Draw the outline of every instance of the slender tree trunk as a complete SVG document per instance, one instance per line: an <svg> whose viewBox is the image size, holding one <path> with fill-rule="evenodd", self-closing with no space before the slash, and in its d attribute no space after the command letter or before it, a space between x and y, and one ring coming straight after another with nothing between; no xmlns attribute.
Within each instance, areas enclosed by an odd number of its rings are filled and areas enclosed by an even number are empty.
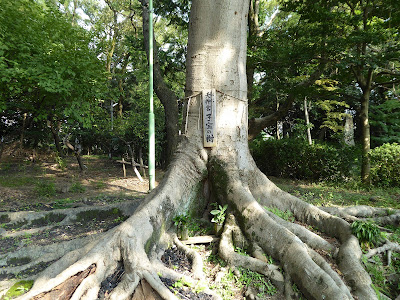
<svg viewBox="0 0 400 300"><path fill-rule="evenodd" d="M367 70L364 70L362 66L354 67L353 66L352 70L355 75L363 93L360 100L361 105L360 116L361 121L362 143L362 155L361 176L362 182L366 184L370 184L370 159L369 155L370 147L370 136L369 113L369 102L371 93L374 71L371 67Z"/></svg>
<svg viewBox="0 0 400 300"><path fill-rule="evenodd" d="M370 136L369 113L369 104L370 90L363 93L361 100L361 112L360 112L362 136L362 162L361 175L362 181L366 184L370 184L370 159L369 155L370 149Z"/></svg>
<svg viewBox="0 0 400 300"><path fill-rule="evenodd" d="M3 153L4 147L4 138L5 137L1 136L0 141L0 160L1 158Z"/></svg>
<svg viewBox="0 0 400 300"><path fill-rule="evenodd" d="M61 144L59 136L58 131L54 126L54 122L51 120L49 120L49 126L55 143L56 149L60 157L64 157L64 154L61 147Z"/></svg>
<svg viewBox="0 0 400 300"><path fill-rule="evenodd" d="M147 178L144 166L143 157L143 153L142 153L143 151L141 146L139 146L139 152L138 150L140 168L140 172L142 175L142 177L146 179Z"/></svg>
<svg viewBox="0 0 400 300"><path fill-rule="evenodd" d="M24 113L23 116L23 122L21 130L20 139L20 145L21 149L23 147L24 139L25 130L27 121L27 113Z"/></svg>
<svg viewBox="0 0 400 300"><path fill-rule="evenodd" d="M81 147L79 147L76 143L74 147L69 141L67 137L64 140L64 144L71 150L72 150L76 158L81 172L83 172L85 169L85 167L82 161L81 154Z"/></svg>
<svg viewBox="0 0 400 300"><path fill-rule="evenodd" d="M307 136L308 144L311 145L312 145L312 142L311 131L309 117L307 101L307 97L305 97L304 100L304 108L305 118L307 129Z"/></svg>

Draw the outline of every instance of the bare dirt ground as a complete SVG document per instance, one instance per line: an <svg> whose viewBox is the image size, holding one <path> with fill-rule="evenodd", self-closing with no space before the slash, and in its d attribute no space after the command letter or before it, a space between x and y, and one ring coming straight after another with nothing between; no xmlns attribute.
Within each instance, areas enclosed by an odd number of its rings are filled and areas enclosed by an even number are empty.
<svg viewBox="0 0 400 300"><path fill-rule="evenodd" d="M72 250L80 245L75 241L84 240L91 236L97 236L124 221L130 215L120 207L125 203L136 208L148 193L148 181L145 176L141 182L137 177L131 167L127 166L126 171L126 177L123 177L122 164L104 157L94 156L84 156L83 161L86 167L84 172L80 171L75 157L69 156L61 161L50 155L36 155L35 160L30 159L26 152L15 156L3 154L0 163L0 300L12 282L21 279L31 279L65 252L56 250L57 245L63 248ZM37 259L35 255L37 247L48 247L51 254L48 259ZM156 185L163 176L163 171L157 170L156 174Z"/></svg>
<svg viewBox="0 0 400 300"><path fill-rule="evenodd" d="M145 177L143 183L136 177L132 169L127 165L127 176L123 178L122 165L114 160L96 156L84 156L83 161L87 168L84 172L80 172L75 157L67 157L61 166L53 157L47 157L45 162L40 160L33 162L24 159L8 157L1 160L0 177L0 211L13 211L43 209L54 201L70 199L66 202L92 201L94 205L99 204L97 199L112 197L144 197L148 191L148 181ZM157 182L162 176L164 172L158 171L156 177Z"/></svg>

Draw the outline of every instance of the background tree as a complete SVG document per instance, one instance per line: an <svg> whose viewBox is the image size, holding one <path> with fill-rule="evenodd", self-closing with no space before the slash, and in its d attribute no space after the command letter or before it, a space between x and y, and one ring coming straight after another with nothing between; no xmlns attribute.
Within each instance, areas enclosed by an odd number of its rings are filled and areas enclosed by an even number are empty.
<svg viewBox="0 0 400 300"><path fill-rule="evenodd" d="M2 9L0 13L1 30L0 39L0 69L2 81L0 98L6 122L17 126L21 132L25 132L28 127L44 130L47 123L51 130L58 152L62 155L58 135L61 125L67 122L78 122L84 127L89 126L93 120L93 110L103 90L103 77L96 54L90 46L91 37L87 31L71 24L71 20L61 13L56 6L50 3L42 4L35 1L20 1L14 2L2 1ZM36 145L40 141L33 139Z"/></svg>
<svg viewBox="0 0 400 300"><path fill-rule="evenodd" d="M380 89L388 89L399 83L399 71L397 63L400 54L399 50L398 27L399 18L398 13L398 2L394 1L340 1L334 2L316 1L305 1L301 2L289 1L284 1L284 9L298 13L303 21L311 26L318 26L326 32L329 32L329 40L325 41L331 49L329 57L330 61L330 72L326 76L338 80L342 90L342 97L346 101L355 97L358 99L356 106L360 120L361 137L363 150L363 158L361 174L363 182L368 183L370 166L369 158L370 142L369 108L371 94ZM353 90L353 94L347 95L346 91Z"/></svg>

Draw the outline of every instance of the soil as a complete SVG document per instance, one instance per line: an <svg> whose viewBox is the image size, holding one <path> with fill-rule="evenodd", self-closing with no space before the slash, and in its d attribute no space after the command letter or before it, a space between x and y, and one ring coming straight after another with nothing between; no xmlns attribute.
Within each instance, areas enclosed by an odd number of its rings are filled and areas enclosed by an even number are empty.
<svg viewBox="0 0 400 300"><path fill-rule="evenodd" d="M184 253L183 252L179 250L175 247L175 246L171 248L166 250L165 251L161 258L162 262L168 267L177 271L184 274L191 271L191 263Z"/></svg>
<svg viewBox="0 0 400 300"><path fill-rule="evenodd" d="M0 211L43 210L51 210L61 200L69 199L70 202L75 202L75 207L81 204L90 205L103 205L115 201L120 201L129 197L143 197L148 193L148 180L141 181L136 177L132 168L126 167L127 177L123 177L122 165L115 160L94 156L84 156L83 161L87 169L83 172L80 172L75 156L65 158L66 167L60 167L53 157L45 157L46 161L37 159L33 162L25 159L10 157L4 157L0 161ZM156 182L163 176L162 170L156 170ZM46 187L54 189L45 196Z"/></svg>
<svg viewBox="0 0 400 300"><path fill-rule="evenodd" d="M149 184L145 177L142 183L136 176L132 168L126 167L126 178L123 177L122 164L104 157L94 156L83 156L83 161L86 167L84 173L80 171L75 157L66 157L61 168L54 156L36 153L35 160L30 159L25 152L18 152L20 155L3 155L0 161L0 269L0 299L5 291L2 286L8 287L7 282L16 279L22 279L31 278L50 265L53 261L34 264L29 257L8 258L14 251L27 249L29 247L42 246L66 241L104 232L121 223L128 218L118 210L100 211L78 218L69 224L59 224L66 217L63 213L54 214L50 213L44 218L32 221L10 222L9 213L28 211L37 212L80 207L93 208L129 201L136 201L138 206L140 202L147 195ZM163 170L156 170L156 186L163 175ZM6 270L21 266L22 270L15 272ZM30 262L30 267L24 268Z"/></svg>

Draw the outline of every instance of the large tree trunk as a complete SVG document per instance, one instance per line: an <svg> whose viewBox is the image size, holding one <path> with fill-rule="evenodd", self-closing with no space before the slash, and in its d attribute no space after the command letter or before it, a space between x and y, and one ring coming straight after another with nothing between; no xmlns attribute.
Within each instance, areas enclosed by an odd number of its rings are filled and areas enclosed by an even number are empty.
<svg viewBox="0 0 400 300"><path fill-rule="evenodd" d="M371 285L371 280L360 263L361 253L357 239L351 235L348 223L294 197L280 190L259 171L250 155L247 142L248 138L246 71L246 47L248 0L193 0L190 18L186 91L188 99L186 107L186 130L175 156L161 184L149 194L145 201L127 221L110 231L97 243L75 251L65 256L46 270L36 282L31 292L21 299L28 299L39 294L38 299L76 274L88 274L76 288L71 299L96 299L102 281L114 272L118 265L124 265L125 273L117 287L111 292L110 299L130 299L141 279L145 279L164 299L177 299L162 283L157 272L179 278L173 271L161 266L156 255L171 239L167 230L172 224L171 219L178 214L203 211L210 197L221 204L227 204L229 212L236 216L240 229L255 249L270 255L279 261L285 273L285 279L258 258L239 259L233 251L229 251L229 231L232 227L232 221L227 226L220 247L221 254L231 264L244 265L269 276L290 296L292 279L309 299L352 299L353 295L361 299L377 299ZM202 90L212 88L217 89L216 118L216 147L203 148L202 118ZM299 225L282 220L268 211L265 206L291 211L299 222L311 225L338 239L341 246L336 247ZM343 280L316 251L322 249L336 258ZM193 267L196 278L201 278L201 269L194 258Z"/></svg>

